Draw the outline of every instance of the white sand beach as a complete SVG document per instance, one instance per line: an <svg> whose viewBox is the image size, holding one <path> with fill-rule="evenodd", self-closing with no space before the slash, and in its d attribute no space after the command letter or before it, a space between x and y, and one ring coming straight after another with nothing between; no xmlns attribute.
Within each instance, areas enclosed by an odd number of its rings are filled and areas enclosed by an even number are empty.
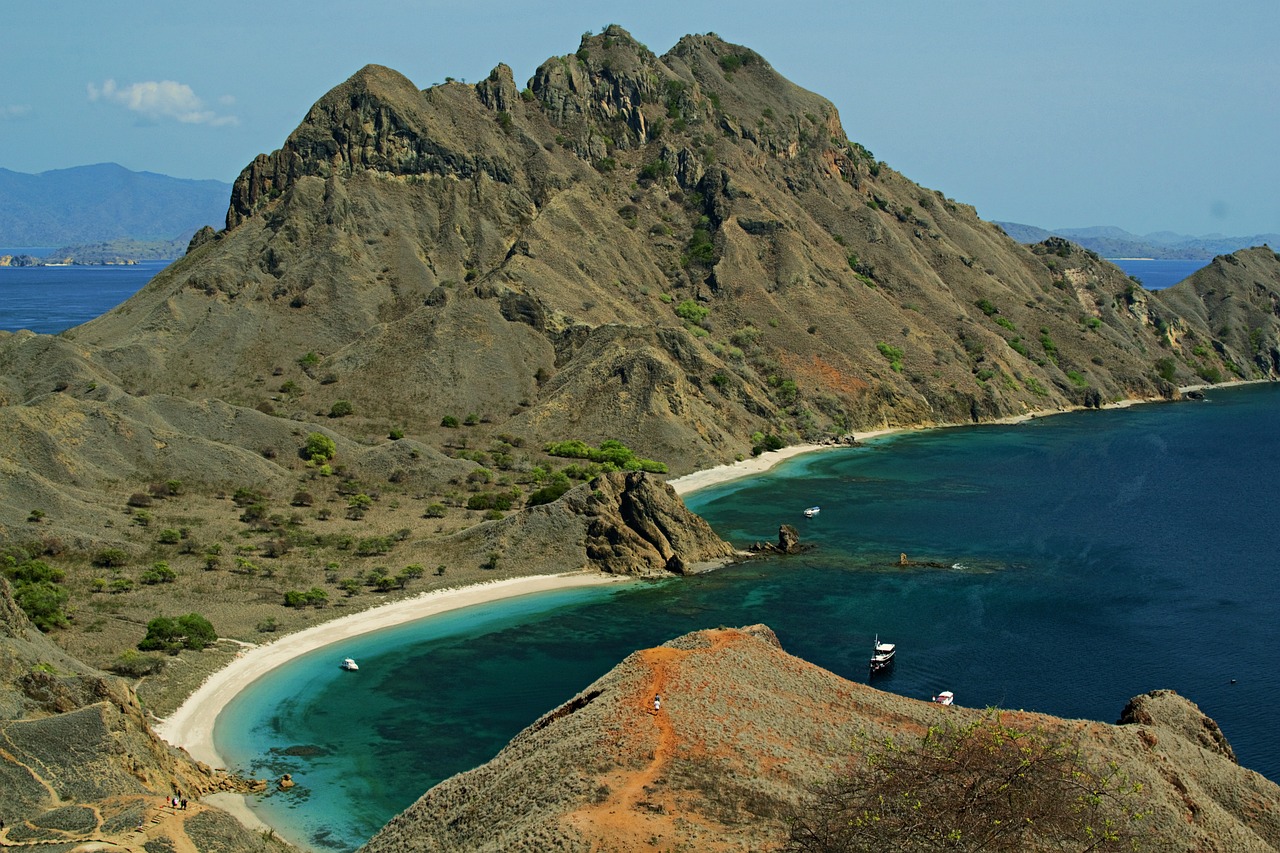
<svg viewBox="0 0 1280 853"><path fill-rule="evenodd" d="M236 695L266 673L299 655L355 636L456 609L536 592L621 582L626 580L597 573L575 572L564 574L513 578L451 589L433 591L414 598L393 602L323 623L242 652L234 661L208 678L173 714L152 725L157 734L171 744L184 748L192 757L213 767L223 767L223 761L216 751L212 738L215 719Z"/></svg>
<svg viewBox="0 0 1280 853"><path fill-rule="evenodd" d="M848 444L807 444L789 446L735 462L699 471L667 481L679 495L685 495L700 489L765 472L780 462L806 453L846 448ZM862 441L902 431L906 428L887 428L875 431L852 433L854 441Z"/></svg>

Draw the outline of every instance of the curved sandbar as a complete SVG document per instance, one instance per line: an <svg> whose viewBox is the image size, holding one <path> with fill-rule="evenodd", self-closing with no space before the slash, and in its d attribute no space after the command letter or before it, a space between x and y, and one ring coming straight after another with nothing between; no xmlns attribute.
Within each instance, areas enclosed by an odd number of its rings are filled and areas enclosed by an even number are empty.
<svg viewBox="0 0 1280 853"><path fill-rule="evenodd" d="M224 767L212 741L215 719L232 699L257 679L301 654L363 634L456 609L531 593L619 582L626 579L597 573L574 572L563 574L511 578L456 588L432 591L416 597L389 603L322 623L243 652L232 662L211 676L171 715L153 725L154 731L168 743L185 749L192 757L213 767Z"/></svg>

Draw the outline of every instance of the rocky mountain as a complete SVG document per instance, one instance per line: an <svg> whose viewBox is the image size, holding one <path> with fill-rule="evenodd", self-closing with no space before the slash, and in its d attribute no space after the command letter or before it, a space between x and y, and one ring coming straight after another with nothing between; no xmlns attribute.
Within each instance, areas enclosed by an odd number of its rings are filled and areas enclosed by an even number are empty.
<svg viewBox="0 0 1280 853"><path fill-rule="evenodd" d="M1237 765L1222 732L1191 703L1168 690L1133 698L1116 725L1059 719L1026 712L993 712L916 701L850 682L785 653L766 626L694 632L657 648L638 651L575 697L530 725L489 763L440 783L380 831L362 850L371 853L423 850L760 850L945 849L948 834L964 826L962 850L1087 850L1108 818L1117 849L1134 840L1139 850L1266 851L1280 848L1280 786ZM893 805L856 800L856 781L875 777L866 757L893 760L900 778L924 769L911 821L900 821ZM1086 779L1097 799L1082 814L1076 782ZM863 836L848 833L868 813L877 816ZM996 824L1006 803L1015 803L1017 820ZM985 792L978 781L989 773L1001 786ZM948 777L958 766L966 771L951 789ZM1062 845L1079 832L1080 848ZM856 802L870 811L840 812Z"/></svg>
<svg viewBox="0 0 1280 853"><path fill-rule="evenodd" d="M622 440L683 471L751 451L755 433L810 439L856 426L967 422L1038 410L1173 393L1151 357L1166 348L1175 365L1172 385L1194 381L1203 349L1222 376L1268 377L1249 352L1215 352L1219 326L1180 316L1151 294L1136 311L1125 275L1066 243L1046 252L1023 248L966 207L909 182L848 138L831 103L784 80L758 55L710 36L687 37L661 58L614 27L583 41L578 53L545 62L523 91L502 66L476 87L454 82L422 91L388 68L367 67L320 100L279 151L258 157L236 181L225 229L175 264L126 305L73 334L128 386L152 393L211 396L249 407L267 400L258 378L282 369L295 386L284 412L308 417L339 399L351 402L361 427L376 433L391 425L438 443L442 417L465 411L538 444L571 437ZM1174 345L1160 329L1186 326Z"/></svg>
<svg viewBox="0 0 1280 853"><path fill-rule="evenodd" d="M590 567L643 576L688 573L733 553L659 479L800 441L825 440L858 428L965 423L1136 398L1178 398L1180 385L1280 375L1280 256L1265 246L1224 255L1184 285L1149 293L1095 253L1058 238L1023 247L964 205L909 181L849 137L829 101L788 83L760 55L712 35L688 36L661 57L612 26L543 64L523 89L503 65L476 86L453 82L423 90L392 70L370 65L320 99L279 150L257 157L234 182L222 229L201 228L182 257L115 311L59 336L0 333L0 558L51 560L64 575L65 612L46 614L64 651L97 667L117 666L153 616L200 611L222 635L246 643L398 595L522 574ZM173 707L206 665L203 651L172 662L137 687L149 709Z"/></svg>
<svg viewBox="0 0 1280 853"><path fill-rule="evenodd" d="M203 226L222 221L231 186L220 181L180 179L148 172L136 172L108 163L29 174L0 169L0 246L60 246L121 240L168 241L183 233L189 234Z"/></svg>
<svg viewBox="0 0 1280 853"><path fill-rule="evenodd" d="M5 794L0 802L0 846L47 850L94 849L133 851L175 849L265 851L289 849L247 830L231 815L201 803L193 803L184 811L167 805L174 795L192 799L212 792L242 790L243 786L166 745L152 733L136 696L123 680L86 666L66 653L33 627L14 601L9 584L0 575L0 776Z"/></svg>
<svg viewBox="0 0 1280 853"><path fill-rule="evenodd" d="M1271 233L1246 236L1205 235L1201 236L1184 235L1173 232L1155 232L1144 235L1137 235L1114 226L1102 226L1048 230L1040 227L1009 222L996 222L1010 237L1024 244L1039 243L1051 237L1063 238L1105 257L1112 258L1134 258L1208 260L1217 255L1228 254L1243 248L1264 245L1280 245L1280 234Z"/></svg>

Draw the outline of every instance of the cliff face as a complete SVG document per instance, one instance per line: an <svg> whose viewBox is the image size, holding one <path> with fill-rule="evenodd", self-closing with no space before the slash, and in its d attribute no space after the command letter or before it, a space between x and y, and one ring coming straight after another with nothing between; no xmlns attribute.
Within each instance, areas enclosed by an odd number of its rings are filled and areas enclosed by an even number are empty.
<svg viewBox="0 0 1280 853"><path fill-rule="evenodd" d="M766 626L696 632L656 648L636 652L583 692L526 729L489 763L439 784L389 824L363 848L369 853L430 849L507 850L695 849L712 851L773 849L787 839L791 819L806 812L812 790L888 735L907 753L929 727L959 729L988 717L987 712L910 700L845 680L786 654ZM1280 787L1234 763L1218 736L1206 741L1201 732L1216 728L1194 705L1167 690L1134 699L1121 725L1110 726L1007 711L1000 720L1011 731L1040 732L1078 749L1083 766L1105 767L1109 761L1142 790L1129 805L1147 815L1120 830L1138 833L1140 849L1203 850L1271 850L1280 844ZM1017 849L1062 849L1052 841L1030 835ZM1020 796L1016 775L1010 796Z"/></svg>

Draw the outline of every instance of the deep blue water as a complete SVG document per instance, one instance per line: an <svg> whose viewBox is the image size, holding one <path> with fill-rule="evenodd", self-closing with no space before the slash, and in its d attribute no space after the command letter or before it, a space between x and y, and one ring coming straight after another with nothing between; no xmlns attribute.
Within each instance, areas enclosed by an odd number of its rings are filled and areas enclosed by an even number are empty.
<svg viewBox="0 0 1280 853"><path fill-rule="evenodd" d="M99 316L129 298L171 261L144 261L136 265L106 266L101 265L28 267L0 267L0 330L11 331L26 329L40 333L55 334ZM0 250L0 255L30 254L39 258L52 250L45 248L18 247Z"/></svg>
<svg viewBox="0 0 1280 853"><path fill-rule="evenodd" d="M1138 278L1146 289L1155 290L1167 288L1181 281L1208 264L1206 260L1134 259L1107 259L1122 269L1126 274Z"/></svg>
<svg viewBox="0 0 1280 853"><path fill-rule="evenodd" d="M787 650L853 680L867 680L866 662L874 635L899 643L898 666L876 686L922 700L943 689L955 690L958 704L1028 709L1113 722L1130 696L1157 688L1175 688L1219 722L1245 766L1280 780L1280 748L1270 714L1280 687L1280 561L1276 558L1275 484L1280 481L1280 385L1213 390L1206 401L1060 415L1021 424L908 433L789 460L767 474L699 492L686 501L736 545L775 537L780 521L795 523L817 550L795 558L761 560L684 580L535 595L439 617L322 649L263 679L219 717L214 740L230 765L257 777L292 772L300 788L266 796L254 806L290 840L319 849L352 849L438 780L486 761L520 730L607 671L630 652L698 628L763 622L773 627ZM902 554L950 568L897 568ZM342 673L336 663L349 654L361 662L359 673ZM806 521L800 510L820 503L820 516Z"/></svg>

